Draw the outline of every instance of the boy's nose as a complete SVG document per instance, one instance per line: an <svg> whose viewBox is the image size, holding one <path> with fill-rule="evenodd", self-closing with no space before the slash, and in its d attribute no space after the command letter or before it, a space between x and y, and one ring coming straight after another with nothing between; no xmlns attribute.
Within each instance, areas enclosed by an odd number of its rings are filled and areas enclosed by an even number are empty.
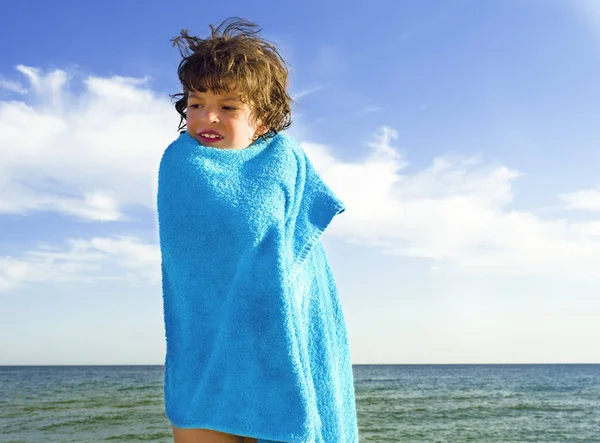
<svg viewBox="0 0 600 443"><path fill-rule="evenodd" d="M206 120L207 121L211 123L219 121L217 112L210 110L205 110L204 117Z"/></svg>

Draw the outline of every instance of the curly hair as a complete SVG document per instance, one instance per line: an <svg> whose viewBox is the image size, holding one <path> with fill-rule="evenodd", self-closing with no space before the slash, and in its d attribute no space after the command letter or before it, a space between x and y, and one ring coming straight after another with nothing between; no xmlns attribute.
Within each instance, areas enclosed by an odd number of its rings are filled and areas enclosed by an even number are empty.
<svg viewBox="0 0 600 443"><path fill-rule="evenodd" d="M182 59L178 67L178 76L183 88L183 93L172 94L171 98L176 99L175 108L181 117L178 130L185 128L188 93L194 91L205 92L209 90L215 93L226 93L234 90L240 93L241 100L251 105L254 111L253 118L267 128L264 136L273 136L291 125L291 108L292 100L287 91L288 81L288 65L279 53L275 45L265 40L258 35L261 30L256 24L240 18L232 17L224 21L216 28L210 25L211 35L205 39L189 35L187 29L183 29L180 36L171 40L179 49Z"/></svg>

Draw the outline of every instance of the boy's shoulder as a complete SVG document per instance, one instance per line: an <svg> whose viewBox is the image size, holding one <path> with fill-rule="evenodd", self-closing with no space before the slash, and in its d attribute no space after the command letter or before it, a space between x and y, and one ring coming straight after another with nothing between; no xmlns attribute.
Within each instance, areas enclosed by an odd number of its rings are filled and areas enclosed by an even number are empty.
<svg viewBox="0 0 600 443"><path fill-rule="evenodd" d="M302 169L307 161L307 156L301 145L294 137L287 133L283 132L278 132L271 140L270 144L274 145L273 153L278 162L285 166L284 167L296 170L299 168Z"/></svg>
<svg viewBox="0 0 600 443"><path fill-rule="evenodd" d="M178 150L183 143L189 143L188 138L190 137L186 137L186 133L187 132L183 131L178 134L177 138L173 139L167 146L163 152L161 158L161 164L171 157L174 153L174 152Z"/></svg>
<svg viewBox="0 0 600 443"><path fill-rule="evenodd" d="M299 142L293 137L291 135L284 132L279 132L273 137L272 141L281 151L292 155L297 158L300 157L304 157L305 153Z"/></svg>
<svg viewBox="0 0 600 443"><path fill-rule="evenodd" d="M285 144L291 147L294 146L299 146L299 144L296 139L289 134L289 133L282 131L280 131L273 137L273 141L277 141L279 143Z"/></svg>

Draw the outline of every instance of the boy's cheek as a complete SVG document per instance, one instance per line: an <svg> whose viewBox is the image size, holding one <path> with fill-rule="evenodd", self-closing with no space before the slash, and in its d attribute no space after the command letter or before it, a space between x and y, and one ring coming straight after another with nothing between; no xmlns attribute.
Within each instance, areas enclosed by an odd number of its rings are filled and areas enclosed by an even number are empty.
<svg viewBox="0 0 600 443"><path fill-rule="evenodd" d="M198 120L197 116L196 115L192 113L188 113L187 116L186 120L188 125L192 124L193 125L197 124Z"/></svg>

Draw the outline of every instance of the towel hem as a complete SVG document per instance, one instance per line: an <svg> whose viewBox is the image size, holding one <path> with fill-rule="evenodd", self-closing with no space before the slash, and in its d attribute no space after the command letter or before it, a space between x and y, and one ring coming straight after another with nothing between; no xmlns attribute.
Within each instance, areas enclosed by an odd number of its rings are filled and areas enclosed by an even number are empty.
<svg viewBox="0 0 600 443"><path fill-rule="evenodd" d="M337 199L334 203L333 210L330 217L326 221L323 226L317 228L311 237L307 241L300 253L297 260L291 269L286 281L288 284L292 282L300 270L300 269L313 247L331 222L335 216L345 211L345 205Z"/></svg>

